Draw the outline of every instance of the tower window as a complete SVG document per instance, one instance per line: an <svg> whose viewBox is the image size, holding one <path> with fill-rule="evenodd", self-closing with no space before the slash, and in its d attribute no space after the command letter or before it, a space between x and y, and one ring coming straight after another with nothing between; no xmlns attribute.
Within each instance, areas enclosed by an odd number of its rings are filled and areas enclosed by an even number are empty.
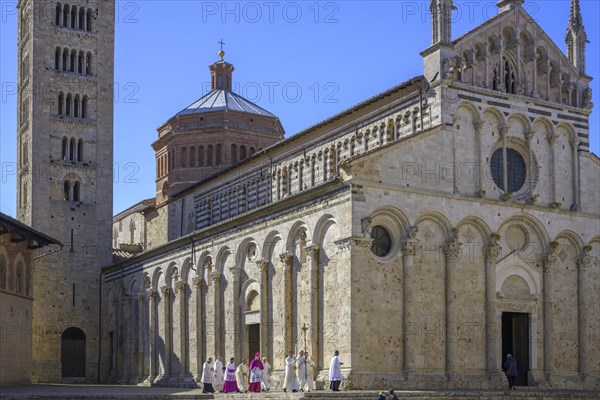
<svg viewBox="0 0 600 400"><path fill-rule="evenodd" d="M55 24L58 26L60 26L60 20L62 11L61 8L62 8L61 3L57 3L56 8Z"/></svg>
<svg viewBox="0 0 600 400"><path fill-rule="evenodd" d="M240 160L242 160L246 158L247 156L247 151L245 146L243 145L241 145L240 148Z"/></svg>
<svg viewBox="0 0 600 400"><path fill-rule="evenodd" d="M73 196L72 200L75 201L80 201L80 184L77 180L73 185Z"/></svg>
<svg viewBox="0 0 600 400"><path fill-rule="evenodd" d="M64 95L61 91L58 96L58 115L63 115L64 109Z"/></svg>
<svg viewBox="0 0 600 400"><path fill-rule="evenodd" d="M205 160L204 153L204 146L199 146L198 151L198 166L203 168Z"/></svg>
<svg viewBox="0 0 600 400"><path fill-rule="evenodd" d="M237 146L236 144L232 144L231 147L231 163L233 164L237 162Z"/></svg>
<svg viewBox="0 0 600 400"><path fill-rule="evenodd" d="M68 154L68 139L65 137L63 137L62 142L62 150L61 159L63 160L67 160Z"/></svg>
<svg viewBox="0 0 600 400"><path fill-rule="evenodd" d="M213 147L212 145L208 145L207 147L206 164L208 166L212 166L213 162Z"/></svg>
<svg viewBox="0 0 600 400"><path fill-rule="evenodd" d="M64 48L66 49L63 49L62 62L62 70L66 72L69 64L68 59L69 58L68 49Z"/></svg>
<svg viewBox="0 0 600 400"><path fill-rule="evenodd" d="M84 59L84 55L82 51L79 52L78 60L78 64L77 71L79 74L83 74L83 67Z"/></svg>
<svg viewBox="0 0 600 400"><path fill-rule="evenodd" d="M75 72L75 62L77 55L76 49L71 51L70 60L70 64L69 71L71 72Z"/></svg>
<svg viewBox="0 0 600 400"><path fill-rule="evenodd" d="M73 115L75 116L73 117L79 117L80 103L80 97L77 93L77 95L75 95Z"/></svg>
<svg viewBox="0 0 600 400"><path fill-rule="evenodd" d="M506 149L506 167L504 165L503 154L503 150L502 148L495 151L491 159L490 165L493 179L497 186L501 189L511 193L518 192L525 182L526 174L526 167L525 162L519 152L510 148ZM505 190L504 182L504 171L506 168L507 178L507 185Z"/></svg>
<svg viewBox="0 0 600 400"><path fill-rule="evenodd" d="M0 255L0 289L7 289L6 285L7 279L7 264L4 255Z"/></svg>
<svg viewBox="0 0 600 400"><path fill-rule="evenodd" d="M55 70L60 70L60 57L61 59L60 49L58 46L55 51Z"/></svg>
<svg viewBox="0 0 600 400"><path fill-rule="evenodd" d="M86 15L86 30L89 32L93 31L92 30L92 10L90 9L88 9Z"/></svg>
<svg viewBox="0 0 600 400"><path fill-rule="evenodd" d="M85 71L85 75L91 75L92 73L91 62L92 64L92 55L89 51L86 55Z"/></svg>
<svg viewBox="0 0 600 400"><path fill-rule="evenodd" d="M77 20L77 7L75 6L73 6L71 10L71 27L72 29L76 29L77 28L76 24Z"/></svg>
<svg viewBox="0 0 600 400"><path fill-rule="evenodd" d="M84 30L85 22L85 11L83 7L82 6L79 10L79 25L78 25L80 30Z"/></svg>
<svg viewBox="0 0 600 400"><path fill-rule="evenodd" d="M81 117L84 118L88 118L88 98L87 96L83 96L82 102Z"/></svg>
<svg viewBox="0 0 600 400"><path fill-rule="evenodd" d="M17 264L16 269L16 273L15 288L16 293L23 294L23 286L24 288L23 281L23 266L20 260Z"/></svg>
<svg viewBox="0 0 600 400"><path fill-rule="evenodd" d="M222 146L221 144L217 144L216 149L216 165L221 165L222 163Z"/></svg>
<svg viewBox="0 0 600 400"><path fill-rule="evenodd" d="M67 179L63 184L63 200L68 201L69 201L70 197L70 183Z"/></svg>
<svg viewBox="0 0 600 400"><path fill-rule="evenodd" d="M65 29L68 25L69 19L69 7L68 5L64 5L63 8L63 15L62 24Z"/></svg>
<svg viewBox="0 0 600 400"><path fill-rule="evenodd" d="M83 140L81 139L79 139L77 143L77 161L83 161Z"/></svg>
<svg viewBox="0 0 600 400"><path fill-rule="evenodd" d="M69 94L67 94L65 112L66 116L71 116L72 110L72 96L69 92Z"/></svg>

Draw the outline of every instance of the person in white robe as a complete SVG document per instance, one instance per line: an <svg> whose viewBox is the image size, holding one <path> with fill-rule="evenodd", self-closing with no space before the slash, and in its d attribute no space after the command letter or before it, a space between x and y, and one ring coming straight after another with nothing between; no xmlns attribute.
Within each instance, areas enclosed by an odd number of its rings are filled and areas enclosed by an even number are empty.
<svg viewBox="0 0 600 400"><path fill-rule="evenodd" d="M270 377L271 367L269 363L268 362L266 357L262 358L263 367L264 367L261 385L263 391L269 391L270 389Z"/></svg>
<svg viewBox="0 0 600 400"><path fill-rule="evenodd" d="M302 349L296 359L297 369L297 373L299 388L299 390L303 391L306 384L306 366L304 352Z"/></svg>
<svg viewBox="0 0 600 400"><path fill-rule="evenodd" d="M306 383L304 389L303 387L304 391L310 391L314 390L313 371L313 361L307 351L305 354L305 363L307 372L306 375Z"/></svg>
<svg viewBox="0 0 600 400"><path fill-rule="evenodd" d="M236 377L239 390L243 393L247 393L248 389L248 366L246 365L247 361L246 359L243 359L241 364L238 365L236 372Z"/></svg>
<svg viewBox="0 0 600 400"><path fill-rule="evenodd" d="M223 367L223 363L221 357L217 357L214 363L214 377L215 375L213 386L215 390L215 391L220 392L222 391L224 376Z"/></svg>
<svg viewBox="0 0 600 400"><path fill-rule="evenodd" d="M203 393L214 393L213 382L214 378L212 364L212 357L208 357L210 358L203 364L203 369L201 381L203 384Z"/></svg>
<svg viewBox="0 0 600 400"><path fill-rule="evenodd" d="M341 382L343 378L341 371L341 365L344 365L339 360L339 352L340 351L336 350L330 364L329 374L330 388L333 391L340 391L339 387Z"/></svg>
<svg viewBox="0 0 600 400"><path fill-rule="evenodd" d="M286 393L288 389L292 392L297 392L299 389L299 385L296 372L296 361L294 357L294 353L291 351L285 361L285 373L283 389Z"/></svg>

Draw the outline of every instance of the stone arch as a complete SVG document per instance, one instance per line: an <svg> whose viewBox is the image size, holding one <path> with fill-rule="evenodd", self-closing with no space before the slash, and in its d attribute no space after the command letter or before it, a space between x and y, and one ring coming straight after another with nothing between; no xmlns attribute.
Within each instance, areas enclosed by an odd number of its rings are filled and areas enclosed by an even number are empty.
<svg viewBox="0 0 600 400"><path fill-rule="evenodd" d="M152 277L152 288L156 290L160 290L161 284L164 284L164 274L161 268L159 267L154 270Z"/></svg>
<svg viewBox="0 0 600 400"><path fill-rule="evenodd" d="M537 130L535 130L535 127L540 126L544 127L546 131L547 135L553 135L555 134L555 130L553 125L550 120L544 117L538 117L534 120L532 126L537 134Z"/></svg>
<svg viewBox="0 0 600 400"><path fill-rule="evenodd" d="M148 289L152 288L152 280L148 273L144 271L142 280L143 284L143 288L147 290Z"/></svg>
<svg viewBox="0 0 600 400"><path fill-rule="evenodd" d="M478 217L472 216L467 216L459 221L456 226L460 233L462 227L465 225L471 225L475 227L486 242L481 245L488 245L490 241L491 231L489 227L485 221Z"/></svg>
<svg viewBox="0 0 600 400"><path fill-rule="evenodd" d="M247 260L254 261L258 260L259 256L261 253L260 247L257 241L252 237L246 238L239 244L235 259L236 265L241 267L245 266ZM255 253L254 255L248 253L254 249Z"/></svg>
<svg viewBox="0 0 600 400"><path fill-rule="evenodd" d="M264 244L262 248L262 255L263 259L267 260L271 259L273 250L276 244L283 239L281 235L278 231L272 231L265 237Z"/></svg>
<svg viewBox="0 0 600 400"><path fill-rule="evenodd" d="M336 224L337 226L337 221L334 216L330 214L326 214L321 216L317 222L314 229L312 237L312 243L318 244L322 245L327 231L331 225Z"/></svg>
<svg viewBox="0 0 600 400"><path fill-rule="evenodd" d="M526 131L531 129L531 123L528 118L524 115L520 113L512 113L508 116L507 121L507 122L511 127L511 122L515 120L519 122L520 122L523 131L521 132L525 133Z"/></svg>
<svg viewBox="0 0 600 400"><path fill-rule="evenodd" d="M307 242L309 241L308 234L310 233L310 229L304 221L300 220L295 222L289 230L286 242L286 251L293 251L297 237L305 233Z"/></svg>
<svg viewBox="0 0 600 400"><path fill-rule="evenodd" d="M224 267L229 257L232 253L228 246L224 246L218 252L216 257L215 270L220 272L223 273L224 271Z"/></svg>
<svg viewBox="0 0 600 400"><path fill-rule="evenodd" d="M171 262L168 266L166 270L165 277L165 282L167 286L172 287L174 282L179 276L179 268L175 262Z"/></svg>
<svg viewBox="0 0 600 400"><path fill-rule="evenodd" d="M491 106L493 107L487 107L482 113L482 117L484 118L489 115L493 117L496 121L497 125L500 126L505 125L506 121L501 111L495 107Z"/></svg>
<svg viewBox="0 0 600 400"><path fill-rule="evenodd" d="M249 279L243 284L240 292L241 294L240 303L242 312L248 311L247 307L248 305L247 303L252 292L256 292L259 297L261 292L260 289L260 283L253 279ZM260 303L260 296L259 299L259 305Z"/></svg>
<svg viewBox="0 0 600 400"><path fill-rule="evenodd" d="M537 299L541 289L541 276L535 269L519 259L516 263L511 260L506 259L496 265L496 293L502 293L502 287L506 280L512 276L517 276L524 280L527 284L529 291L530 299L534 300Z"/></svg>
<svg viewBox="0 0 600 400"><path fill-rule="evenodd" d="M191 257L187 256L184 260L182 264L180 278L182 281L187 282L190 280L190 272L194 267Z"/></svg>
<svg viewBox="0 0 600 400"><path fill-rule="evenodd" d="M420 223L426 220L431 220L441 228L446 238L450 237L450 232L452 231L452 227L450 223L444 215L436 211L430 211L425 212L421 214L414 224L416 227Z"/></svg>
<svg viewBox="0 0 600 400"><path fill-rule="evenodd" d="M457 113L455 116L457 115L459 110L464 109L472 115L473 122L474 121L478 121L481 117L481 115L477 107L470 102L462 100L459 104L456 109Z"/></svg>
<svg viewBox="0 0 600 400"><path fill-rule="evenodd" d="M504 229L512 225L518 225L528 229L530 232L535 234L538 240L540 247L537 252L541 255L546 254L549 241L550 241L549 236L544 226L538 219L531 215L523 213L517 213L507 217L498 227L497 233L504 232ZM507 237L501 239L506 242ZM537 251L533 248L528 251Z"/></svg>
<svg viewBox="0 0 600 400"><path fill-rule="evenodd" d="M576 257L582 253L584 246L583 240L574 232L571 230L563 230L556 236L555 241L562 239L566 240L575 248L577 252Z"/></svg>
<svg viewBox="0 0 600 400"><path fill-rule="evenodd" d="M136 297L138 292L139 292L139 283L137 279L137 278L134 277L131 281L129 285L129 295L133 297Z"/></svg>
<svg viewBox="0 0 600 400"><path fill-rule="evenodd" d="M556 132L560 134L561 133L566 134L569 138L569 140L573 140L577 137L575 129L571 123L565 122L560 122L556 127Z"/></svg>

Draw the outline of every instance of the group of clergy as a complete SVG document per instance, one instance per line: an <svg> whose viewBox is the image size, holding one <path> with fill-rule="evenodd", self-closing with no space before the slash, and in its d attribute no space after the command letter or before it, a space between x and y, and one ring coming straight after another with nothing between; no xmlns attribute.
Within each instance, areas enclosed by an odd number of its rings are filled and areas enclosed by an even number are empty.
<svg viewBox="0 0 600 400"><path fill-rule="evenodd" d="M213 367L211 357L204 363L201 381L203 385L203 393L212 393L216 392L227 393L242 392L240 393L266 391L270 390L269 381L271 368L266 358L260 359L260 354L256 353L254 358L248 367L246 359L243 359L241 364L235 367L235 358L231 357L224 370L221 357L217 357ZM248 381L248 376L250 374Z"/></svg>
<svg viewBox="0 0 600 400"><path fill-rule="evenodd" d="M204 363L201 382L203 383L203 393L213 393L217 391L223 393L270 391L269 383L271 368L265 356L261 359L258 351L248 366L245 358L236 368L235 358L231 358L224 370L221 357L217 357L214 366L212 356ZM313 363L308 353L302 349L297 356L291 351L285 361L285 372L283 386L283 392L313 391ZM337 392L342 379L341 367L342 363L339 360L339 353L337 349L331 361L329 372L330 389Z"/></svg>

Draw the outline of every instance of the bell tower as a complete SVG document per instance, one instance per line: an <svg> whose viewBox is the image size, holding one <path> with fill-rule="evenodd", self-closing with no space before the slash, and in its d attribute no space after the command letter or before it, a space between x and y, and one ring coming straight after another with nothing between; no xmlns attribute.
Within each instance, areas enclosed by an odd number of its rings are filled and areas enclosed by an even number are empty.
<svg viewBox="0 0 600 400"><path fill-rule="evenodd" d="M18 145L17 218L65 244L61 251L34 261L33 294L33 382L97 382L100 335L98 328L99 304L99 284L101 268L111 263L113 128L114 38L115 0L82 0L52 1L20 0L18 6L18 107L17 140Z"/></svg>

